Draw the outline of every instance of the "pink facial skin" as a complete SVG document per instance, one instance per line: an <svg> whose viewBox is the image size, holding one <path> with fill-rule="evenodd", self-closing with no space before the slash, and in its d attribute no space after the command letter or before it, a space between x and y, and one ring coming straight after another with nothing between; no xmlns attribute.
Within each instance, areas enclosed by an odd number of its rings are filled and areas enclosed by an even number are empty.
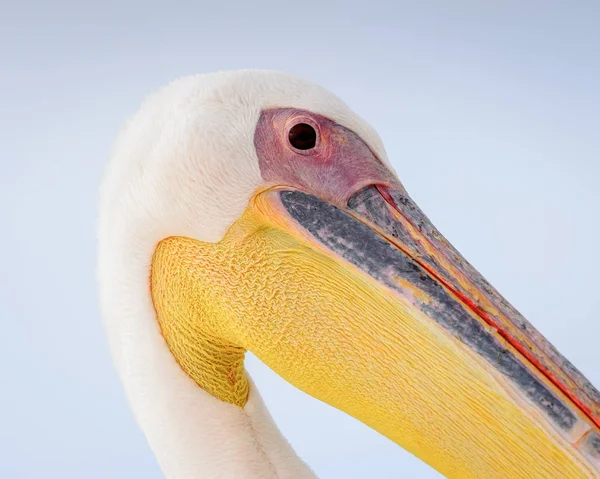
<svg viewBox="0 0 600 479"><path fill-rule="evenodd" d="M283 108L263 111L257 125L254 141L262 177L268 185L290 186L310 194L341 208L346 206L350 197L359 190L370 185L379 185L398 190L404 191L403 187L392 172L380 161L358 135L346 128L320 115L303 110ZM289 140L289 130L300 122L311 125L317 133L317 141L315 147L309 150L299 150L293 147Z"/></svg>

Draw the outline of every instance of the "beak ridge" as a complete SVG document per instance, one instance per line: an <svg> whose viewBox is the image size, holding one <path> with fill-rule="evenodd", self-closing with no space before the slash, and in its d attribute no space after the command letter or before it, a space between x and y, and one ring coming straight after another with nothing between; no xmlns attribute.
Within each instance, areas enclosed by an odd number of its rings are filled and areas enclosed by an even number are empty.
<svg viewBox="0 0 600 479"><path fill-rule="evenodd" d="M600 392L540 333L504 298L489 283L437 230L410 197L404 191L391 191L383 187L368 187L356 194L349 202L349 207L391 237L393 242L401 245L410 256L456 296L525 358L586 415L596 427L600 427Z"/></svg>
<svg viewBox="0 0 600 479"><path fill-rule="evenodd" d="M335 252L373 278L412 302L415 307L484 359L497 371L530 403L548 419L558 433L572 443L578 443L588 457L600 455L600 395L591 383L565 358L468 263L435 228L405 192L377 186L369 186L357 192L349 199L346 213L315 197L298 191L280 191L280 201L289 214L329 250Z"/></svg>

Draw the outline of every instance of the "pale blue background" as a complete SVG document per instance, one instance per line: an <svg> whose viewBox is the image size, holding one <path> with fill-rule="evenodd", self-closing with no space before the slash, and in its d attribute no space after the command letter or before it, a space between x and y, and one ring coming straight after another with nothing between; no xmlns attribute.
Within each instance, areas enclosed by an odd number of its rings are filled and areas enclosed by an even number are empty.
<svg viewBox="0 0 600 479"><path fill-rule="evenodd" d="M600 4L596 2L509 1L497 2L328 1L171 2L141 1L59 2L2 2L0 14L0 478L113 479L162 477L129 410L111 364L98 315L94 277L97 186L113 139L124 118L133 112L146 94L182 74L246 67L275 68L301 74L335 91L379 130L403 182L434 222L475 265L596 384L600 385L599 243L600 223ZM252 358L248 364L277 422L302 457L324 478L356 478L437 477L431 469L361 424L293 389Z"/></svg>

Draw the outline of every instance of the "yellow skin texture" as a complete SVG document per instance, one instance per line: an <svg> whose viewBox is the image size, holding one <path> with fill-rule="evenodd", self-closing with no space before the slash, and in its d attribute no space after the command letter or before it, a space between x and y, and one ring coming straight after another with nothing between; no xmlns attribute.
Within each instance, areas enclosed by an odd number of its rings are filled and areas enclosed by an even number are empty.
<svg viewBox="0 0 600 479"><path fill-rule="evenodd" d="M245 350L249 350L294 386L366 423L450 478L580 478L597 476L567 441L557 435L533 407L527 407L491 367L399 296L387 290L367 275L312 242L263 195L258 195L219 243L205 243L182 237L165 238L157 247L152 264L152 296L163 336L182 369L201 387L222 400L244 407L248 396L249 386L243 364Z"/></svg>

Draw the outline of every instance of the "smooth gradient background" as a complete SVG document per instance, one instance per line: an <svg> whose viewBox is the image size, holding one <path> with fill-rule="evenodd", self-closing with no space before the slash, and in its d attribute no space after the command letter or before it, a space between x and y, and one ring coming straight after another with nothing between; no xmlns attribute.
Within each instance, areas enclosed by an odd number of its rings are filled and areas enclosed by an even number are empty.
<svg viewBox="0 0 600 479"><path fill-rule="evenodd" d="M501 2L325 1L228 2L222 1L159 2L147 1L59 2L2 2L0 16L0 478L90 479L161 478L161 473L130 413L110 359L98 312L95 281L97 187L116 132L147 94L180 75L224 69L271 68L299 74L330 88L376 127L404 184L433 221L481 272L596 384L600 387L600 278L600 190L600 2L506 1ZM351 418L295 390L250 355L247 364L279 426L301 456L324 478L439 478L428 466Z"/></svg>

